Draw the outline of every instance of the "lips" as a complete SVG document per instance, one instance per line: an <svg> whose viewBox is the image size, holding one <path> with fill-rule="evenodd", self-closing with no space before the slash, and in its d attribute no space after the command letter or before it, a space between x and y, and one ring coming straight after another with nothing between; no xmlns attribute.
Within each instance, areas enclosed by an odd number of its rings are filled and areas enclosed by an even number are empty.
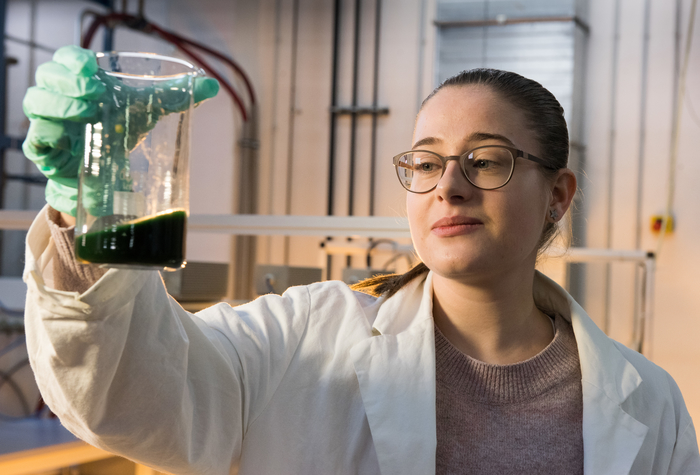
<svg viewBox="0 0 700 475"><path fill-rule="evenodd" d="M469 233L479 228L484 223L480 220L475 218L462 216L454 216L438 219L431 227L431 231L438 236L445 237L455 236Z"/></svg>

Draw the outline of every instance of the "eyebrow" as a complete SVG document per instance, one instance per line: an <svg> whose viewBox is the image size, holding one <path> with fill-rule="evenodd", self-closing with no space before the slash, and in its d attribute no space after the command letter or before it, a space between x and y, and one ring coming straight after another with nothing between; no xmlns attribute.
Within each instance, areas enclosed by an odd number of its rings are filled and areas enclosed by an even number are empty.
<svg viewBox="0 0 700 475"><path fill-rule="evenodd" d="M515 148L515 144L508 138L502 135L483 132L474 132L468 136L467 140L470 142L477 142L489 140L497 140L505 143ZM413 144L412 149L414 150L419 147L425 145L433 145L442 143L441 139L434 137L426 137L419 140Z"/></svg>

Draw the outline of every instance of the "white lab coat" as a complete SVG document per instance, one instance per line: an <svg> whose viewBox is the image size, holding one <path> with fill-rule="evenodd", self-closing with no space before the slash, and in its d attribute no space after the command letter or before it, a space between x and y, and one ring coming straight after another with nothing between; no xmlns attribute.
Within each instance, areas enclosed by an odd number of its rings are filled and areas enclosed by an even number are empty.
<svg viewBox="0 0 700 475"><path fill-rule="evenodd" d="M179 474L434 474L436 438L434 344L431 275L416 279L388 301L353 292L340 282L327 282L289 289L284 296L266 296L236 309L222 303L192 316L168 297L157 272L112 269L84 294L57 291L45 286L43 273L52 249L47 226L41 214L29 231L25 280L28 285L26 332L31 363L44 398L69 429L87 442L163 470ZM583 382L584 474L700 474L700 463L694 427L673 378L645 358L606 337L572 298L556 284L538 273L535 284L535 300L542 309L556 311L572 322L579 350Z"/></svg>

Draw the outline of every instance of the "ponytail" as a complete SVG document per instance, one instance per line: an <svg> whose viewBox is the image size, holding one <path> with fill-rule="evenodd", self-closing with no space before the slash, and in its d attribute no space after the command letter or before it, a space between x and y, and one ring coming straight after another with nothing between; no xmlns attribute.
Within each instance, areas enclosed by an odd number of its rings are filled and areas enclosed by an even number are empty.
<svg viewBox="0 0 700 475"><path fill-rule="evenodd" d="M395 294L399 290L415 278L429 271L428 267L424 263L420 262L406 273L402 274L380 275L369 278L352 285L351 289L372 295L378 297L383 295L389 298Z"/></svg>

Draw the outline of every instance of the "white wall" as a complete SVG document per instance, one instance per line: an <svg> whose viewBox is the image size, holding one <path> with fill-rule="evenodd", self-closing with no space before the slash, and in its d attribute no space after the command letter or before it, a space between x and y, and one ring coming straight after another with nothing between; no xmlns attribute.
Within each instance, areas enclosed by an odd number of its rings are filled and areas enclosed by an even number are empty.
<svg viewBox="0 0 700 475"><path fill-rule="evenodd" d="M586 181L582 209L588 234L581 237L589 247L657 249L657 237L649 230L648 219L666 208L675 76L676 1L650 0L648 63L643 70L643 0L620 0L617 60L613 66L615 42L615 1L590 0L590 23L585 102ZM260 213L322 215L326 214L332 33L332 2L321 0L299 0L299 20L295 67L292 62L292 1L149 0L147 13L153 20L233 56L250 73L260 101ZM652 359L673 375L684 393L692 415L700 421L700 344L700 294L694 290L700 279L700 253L695 242L700 234L700 215L697 211L700 169L697 156L700 121L690 113L689 104L700 114L700 32L695 31L688 75L689 81L680 126L674 212L677 230L665 240L659 254L653 325L649 329L646 350ZM432 0L383 0L379 104L390 108L390 115L378 119L376 215L402 216L404 195L394 177L389 158L408 146L418 102L432 87L435 33L432 21L434 6ZM231 213L234 209L233 184L237 180L236 145L241 123L224 93L198 108L193 119L191 213ZM610 334L627 344L633 307L634 268L622 265L612 266L609 281L603 265L588 269L585 304L595 321L602 323L608 313ZM258 261L299 265L322 265L321 237L260 238L258 249ZM77 2L39 2L42 23L37 40L57 46L72 41ZM360 69L359 104L370 104L374 7L368 2L363 14ZM226 236L190 234L188 250L189 260L228 261L231 240ZM367 160L369 153L369 117L358 120L358 154L356 215L367 214ZM344 14L339 103L349 105L352 13L348 7ZM349 118L338 120L337 170L348 170ZM118 31L118 48L173 50ZM347 180L337 179L336 215L347 214ZM17 103L24 85L13 91L10 127L20 130L23 122ZM691 0L682 0L681 27L684 36ZM605 283L609 283L609 304L605 304ZM641 112L642 99L646 101L643 130ZM20 13L23 1L9 2ZM642 94L644 70L647 75L646 92ZM334 278L343 261L336 258ZM16 18L7 30L22 26ZM37 55L38 62L45 60L43 53Z"/></svg>
<svg viewBox="0 0 700 475"><path fill-rule="evenodd" d="M676 15L674 2L667 0L650 0L648 62L644 69L644 1L621 0L618 31L619 39L616 65L612 63L615 45L615 2L607 0L590 0L591 31L589 49L586 99L587 192L583 202L588 229L586 239L589 247L605 247L608 243L615 249L657 250L658 238L650 229L649 220L652 215L663 214L666 208L674 101ZM687 89L679 131L677 177L673 210L677 226L675 232L664 240L658 259L654 313L645 352L676 379L696 420L700 420L700 384L697 375L700 370L700 296L695 289L700 279L700 255L696 244L700 231L700 215L697 208L700 173L696 151L699 144L700 123L690 115L689 104L700 110L700 36L696 27L689 64ZM630 266L617 266L611 272L609 313L611 334L624 342L631 329L633 272ZM590 271L586 303L589 314L605 315L604 298L605 272L600 268ZM681 44L684 48L689 15L690 0L682 0ZM643 74L647 75L646 92L643 93ZM642 118L642 101L646 101L646 112Z"/></svg>
<svg viewBox="0 0 700 475"><path fill-rule="evenodd" d="M585 95L586 192L581 210L587 223L587 235L582 237L589 247L656 250L658 240L647 224L652 215L662 213L666 204L675 75L674 53L676 21L673 1L650 0L645 123L641 133L644 3L637 0L620 0L617 61L613 80L612 57L615 45L615 3L607 0L590 0L590 26ZM328 143L328 107L330 95L331 8L326 1L301 0L294 102L291 87L291 3L267 1L258 9L258 60L251 63L263 100L261 159L263 163L261 194L262 211L278 214L290 209L292 214L325 214ZM696 378L700 364L700 346L695 341L700 335L700 301L693 289L700 273L700 256L693 244L700 231L700 213L695 212L700 171L693 150L697 150L698 124L692 120L686 101L680 127L675 207L677 231L666 239L659 255L654 311L655 319L648 328L645 352L675 377L687 399L691 413L700 419L700 385ZM434 4L417 0L410 2L387 1L383 4L379 103L390 108L391 114L379 120L377 215L403 215L403 195L388 164L389 157L408 145L418 99L431 89L435 33L431 22ZM595 320L602 324L608 314L610 334L626 343L630 342L635 272L632 265L615 264L610 269L608 310L604 299L605 265L589 266L585 304ZM319 263L318 238L292 238L285 254L285 238L261 239L259 260L304 265ZM373 15L369 6L366 10L360 69L360 103L370 102L371 48ZM349 71L351 11L344 12L340 102L350 103ZM338 170L347 166L348 131L346 118L338 121ZM358 121L358 150L368 153L368 119ZM699 33L695 34L688 78L698 78ZM290 207L286 203L290 129L295 133L291 142L293 175ZM697 79L688 81L687 98L700 107L700 92ZM686 30L690 0L682 0L681 29ZM348 202L338 197L335 214L343 215ZM356 203L357 215L367 211L362 197ZM360 184L357 195L367 197ZM358 171L357 183L363 182L362 171ZM340 195L347 193L339 180ZM421 37L427 41L421 52ZM343 264L336 259L335 268Z"/></svg>
<svg viewBox="0 0 700 475"><path fill-rule="evenodd" d="M586 221L586 235L579 238L590 247L656 250L658 238L648 228L651 215L663 213L666 203L675 77L674 55L676 27L675 1L650 0L646 91L643 96L644 1L620 0L617 60L613 68L615 41L615 1L589 0L590 31L586 69L585 118L586 169L583 201L579 211ZM218 47L227 48L248 68L259 91L261 112L261 171L260 212L325 215L326 204L332 33L332 3L319 0L300 0L296 67L292 63L292 2L264 0L253 6L244 2L231 3L228 8L216 8L221 2L206 0L195 9L182 1L171 6L169 22ZM699 125L689 113L688 100L700 111L699 71L700 33L695 34L688 76L687 98L680 126L674 213L678 229L665 240L659 256L653 322L648 328L645 352L675 377L685 395L692 414L700 418L700 385L697 381L700 359L700 299L693 290L700 277L700 256L694 242L700 233L700 214L696 210L700 166L695 157ZM395 181L389 158L408 145L418 101L432 88L435 41L433 1L383 1L379 103L390 108L390 116L379 118L377 215L402 216L404 195ZM591 316L602 325L607 317L610 334L629 344L634 303L635 269L631 264L611 266L608 280L604 265L588 266L585 302ZM324 259L318 248L319 238L261 238L258 253L259 261L300 265L320 265ZM359 95L360 105L371 102L371 70L374 15L371 1L363 10ZM367 156L369 152L369 118L358 120L357 214L367 213ZM351 2L345 2L340 71L340 104L350 103ZM337 170L347 170L349 142L348 117L338 119ZM220 177L193 173L193 212L200 188L236 174L222 165ZM347 214L347 180L337 179L336 215ZM690 0L682 0L681 29L686 30ZM214 248L190 248L193 255L208 256ZM207 111L212 116L221 113L221 101ZM200 146L212 147L212 141L201 140ZM642 122L642 96L647 104ZM291 162L292 180L286 179ZM336 272L343 262L334 260ZM212 119L197 117L202 124ZM606 305L606 283L610 287Z"/></svg>
<svg viewBox="0 0 700 475"><path fill-rule="evenodd" d="M170 8L169 26L232 54L250 73L259 98L260 124L260 179L259 212L265 214L325 215L327 208L333 21L333 2L318 0L300 0L298 4L297 47L293 48L294 22L294 2L267 0L259 2L231 2L221 9L222 2L207 0L194 6L189 2L173 2ZM413 120L417 109L418 89L426 83L419 80L420 34L424 19L421 15L421 2L410 3L385 0L381 28L379 105L390 108L390 114L378 119L376 215L394 216L403 214L403 193L394 176L390 157L409 146ZM231 192L231 184L236 182L236 169L229 169L234 150L216 156L203 150L213 147L219 136L229 147L235 137L211 132L230 107L229 101L221 95L207 106L207 117L196 116L194 150L207 157L205 166L212 167L209 174L197 169L193 161L192 182L192 212L231 212L231 201L217 197ZM325 255L319 246L324 236L312 237L276 237L259 239L258 258L260 262L310 266L325 266ZM366 2L362 14L358 88L358 105L367 107L372 101L374 2ZM357 159L354 215L368 215L371 118L364 116L357 120ZM350 117L339 117L337 127L335 196L334 215L348 214L348 181L350 138ZM346 2L342 16L338 103L342 106L351 104L353 12L351 2ZM227 260L228 249L219 237L190 235L189 260ZM341 258L334 263L334 278L340 277ZM211 203L230 206L227 211L212 209ZM236 121L230 131L241 125Z"/></svg>

